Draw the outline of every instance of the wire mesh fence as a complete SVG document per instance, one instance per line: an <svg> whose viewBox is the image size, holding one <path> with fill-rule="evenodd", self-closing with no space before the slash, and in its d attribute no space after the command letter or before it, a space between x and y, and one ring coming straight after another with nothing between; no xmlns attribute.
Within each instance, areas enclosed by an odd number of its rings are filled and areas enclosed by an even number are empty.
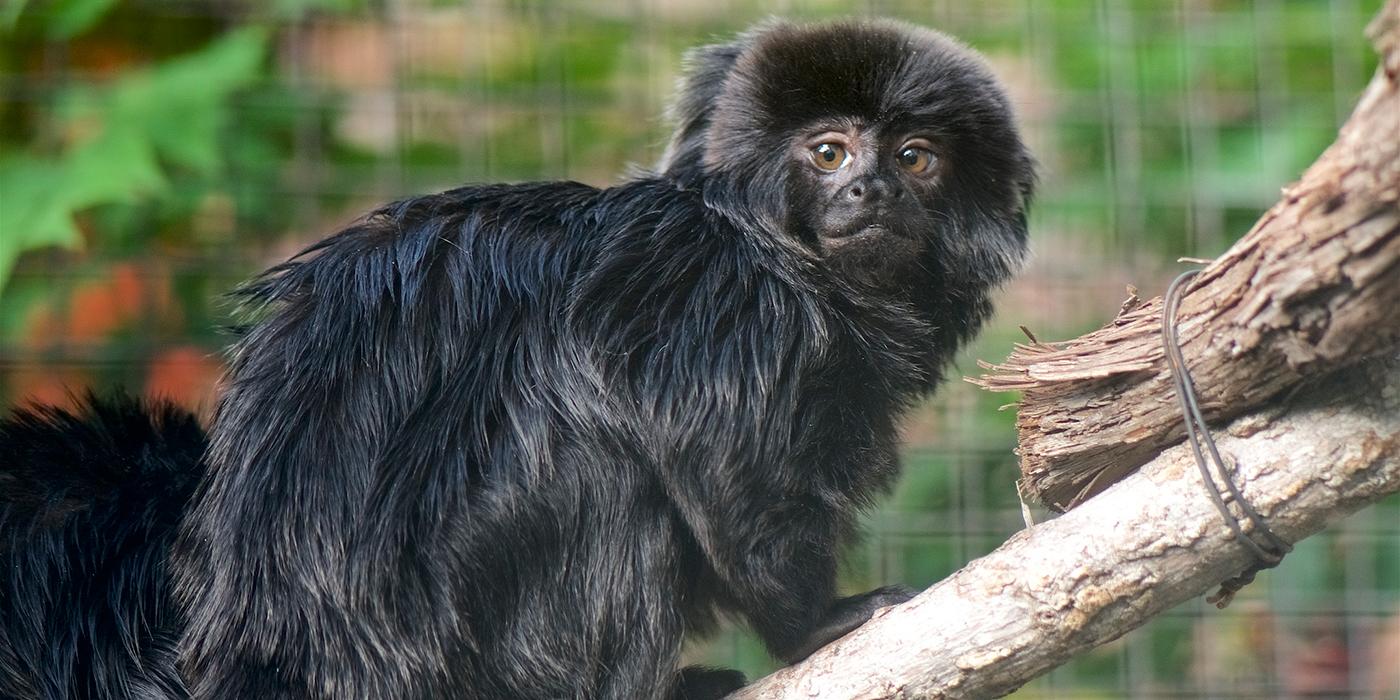
<svg viewBox="0 0 1400 700"><path fill-rule="evenodd" d="M117 384L168 396L207 413L214 394L228 313L219 296L241 280L388 199L473 182L568 178L605 186L656 161L669 131L663 113L686 48L724 38L767 16L884 15L947 31L984 52L1007 84L1041 166L1042 184L1032 216L1033 263L1000 297L997 319L959 363L960 373L976 373L975 360L1003 358L1025 325L1043 340L1076 336L1112 318L1131 283L1148 295L1162 291L1180 256L1213 256L1224 250L1330 142L1376 64L1362 32L1381 0L1068 0L908 1L609 0L596 2L383 0L155 1L11 2L0 15L0 395L7 405L28 397L63 403L69 390ZM1221 612L1195 601L1025 687L1017 697L1354 697L1400 698L1400 502L1393 498L1303 543ZM992 549L1023 525L1015 490L1013 413L997 409L1013 401L953 380L906 424L906 477L885 506L871 517L843 578L852 590L897 581L924 587ZM772 666L754 640L734 630L687 653L694 658L760 672Z"/></svg>

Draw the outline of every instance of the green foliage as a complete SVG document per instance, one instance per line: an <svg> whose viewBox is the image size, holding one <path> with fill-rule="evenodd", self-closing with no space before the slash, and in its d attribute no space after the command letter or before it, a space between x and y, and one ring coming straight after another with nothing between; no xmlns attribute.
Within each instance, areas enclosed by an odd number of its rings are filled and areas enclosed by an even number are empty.
<svg viewBox="0 0 1400 700"><path fill-rule="evenodd" d="M116 0L58 0L48 7L49 16L48 33L52 39L68 39L84 32L93 25L115 4Z"/></svg>
<svg viewBox="0 0 1400 700"><path fill-rule="evenodd" d="M79 244L81 239L72 221L70 201L66 191L70 173L63 163L20 155L0 158L0 290L4 289L5 278L19 253L27 249L53 245L73 247Z"/></svg>
<svg viewBox="0 0 1400 700"><path fill-rule="evenodd" d="M40 149L0 160L0 190L6 203L0 211L0 291L19 253L29 249L52 245L74 247L82 242L73 217L91 207L104 204L135 204L145 198L164 196L171 190L171 176L209 176L220 167L219 136L229 117L228 99L233 92L252 83L259 75L267 39L266 31L254 26L231 32L196 53L128 74L110 85L73 87L61 96L57 117L58 128L69 139L57 152L45 153Z"/></svg>
<svg viewBox="0 0 1400 700"><path fill-rule="evenodd" d="M364 0L269 0L257 4L266 6L269 11L278 16L288 19L295 19L313 12L338 13L350 12L364 9L368 2Z"/></svg>

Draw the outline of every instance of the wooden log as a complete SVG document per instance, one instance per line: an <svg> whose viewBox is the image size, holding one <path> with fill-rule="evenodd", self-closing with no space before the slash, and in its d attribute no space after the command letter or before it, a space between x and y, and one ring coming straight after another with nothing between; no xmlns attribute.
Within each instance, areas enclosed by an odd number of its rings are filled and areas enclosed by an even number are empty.
<svg viewBox="0 0 1400 700"><path fill-rule="evenodd" d="M1367 31L1382 57L1376 73L1335 142L1234 247L1210 264L1195 278L1179 312L1182 346L1207 419L1218 422L1267 405L1310 380L1400 347L1400 2L1390 0ZM982 364L989 372L973 382L992 391L1022 391L1017 425L1024 494L1055 510L1065 511L1105 488L1184 437L1181 415L1172 392L1159 335L1161 298L1128 305L1110 325L1071 341L1021 344L1002 364Z"/></svg>
<svg viewBox="0 0 1400 700"><path fill-rule="evenodd" d="M986 698L1006 694L1086 649L1113 640L1177 604L1199 596L1252 564L1251 554L1233 536L1208 496L1188 448L1179 444L1088 503L1056 519L1032 527L905 604L878 612L872 621L799 664L777 672L731 695L731 700ZM1222 450L1238 458L1235 478L1247 500L1268 519L1270 529L1292 543L1369 504L1400 491L1400 361L1356 365L1294 396L1282 416L1267 411L1242 417L1217 439Z"/></svg>

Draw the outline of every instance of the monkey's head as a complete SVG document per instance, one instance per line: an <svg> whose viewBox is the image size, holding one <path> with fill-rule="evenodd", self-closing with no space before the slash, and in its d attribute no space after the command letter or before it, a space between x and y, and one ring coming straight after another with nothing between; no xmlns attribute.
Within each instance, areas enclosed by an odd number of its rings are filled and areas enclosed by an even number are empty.
<svg viewBox="0 0 1400 700"><path fill-rule="evenodd" d="M1025 210L1034 184L1033 162L1019 136L1007 97L977 54L938 32L890 22L851 21L808 26L777 23L761 26L729 44L703 48L690 55L690 74L672 110L678 129L661 167L669 174L696 184L723 183L776 230L794 239L847 279L863 286L917 288L922 281L987 289L1015 271L1024 255L1026 234Z"/></svg>

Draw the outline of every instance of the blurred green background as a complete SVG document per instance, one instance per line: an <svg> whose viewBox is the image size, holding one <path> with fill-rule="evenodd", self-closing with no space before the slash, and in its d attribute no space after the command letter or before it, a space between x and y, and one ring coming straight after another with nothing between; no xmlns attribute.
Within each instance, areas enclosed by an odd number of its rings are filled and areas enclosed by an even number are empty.
<svg viewBox="0 0 1400 700"><path fill-rule="evenodd" d="M898 1L604 0L596 2L364 0L3 0L0 17L0 402L67 401L68 390L116 384L167 396L207 414L220 368L227 311L219 296L249 275L335 230L378 202L470 182L568 178L604 186L656 161L669 133L663 110L686 48L725 37L768 15L810 18L856 14L892 16L948 31L985 53L1007 83L1042 167L1043 184L1032 219L1035 261L1002 295L996 322L960 363L962 373L977 373L975 359L1000 360L1026 325L1044 340L1075 336L1111 319L1129 284L1159 294L1183 255L1213 257L1239 236L1331 141L1376 63L1361 33L1382 0L1069 0ZM1309 540L1221 612L1195 601L1025 687L1020 698L1295 697L1400 698L1400 500L1393 498ZM954 381L907 423L907 475L894 497L868 520L869 538L849 559L845 581L853 591L896 580L924 587L990 550L1023 525L1015 492L1013 414L997 408L1015 400ZM730 632L689 652L695 658L761 673L772 664L750 637Z"/></svg>

